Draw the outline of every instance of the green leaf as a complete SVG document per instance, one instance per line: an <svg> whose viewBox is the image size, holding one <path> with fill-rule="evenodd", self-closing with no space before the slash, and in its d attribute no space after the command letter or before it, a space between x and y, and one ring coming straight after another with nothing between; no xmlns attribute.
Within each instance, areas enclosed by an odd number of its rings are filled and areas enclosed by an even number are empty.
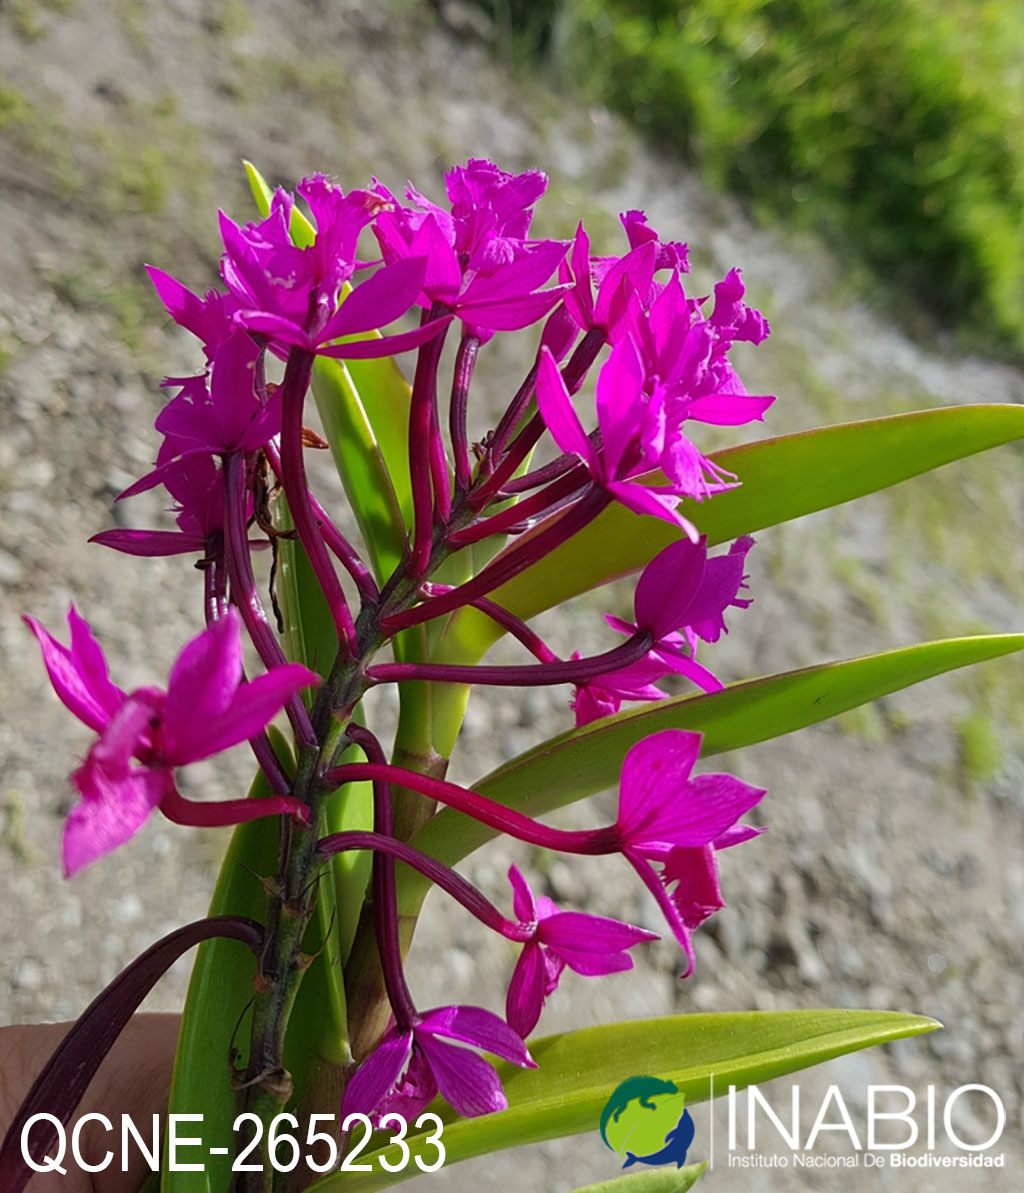
<svg viewBox="0 0 1024 1193"><path fill-rule="evenodd" d="M274 191L253 164L247 160L243 160L243 164L254 200L261 215L265 218L269 213ZM316 229L297 207L293 207L290 220L290 232L292 241L300 248L308 247L315 240Z"/></svg>
<svg viewBox="0 0 1024 1193"><path fill-rule="evenodd" d="M318 358L313 371L313 393L337 470L367 546L378 581L383 582L399 564L405 547L407 510L403 510L382 452L367 413L367 406L382 405L393 412L391 417L408 425L408 386L403 390L378 386L361 391L357 389L348 367L329 358Z"/></svg>
<svg viewBox="0 0 1024 1193"><path fill-rule="evenodd" d="M412 526L412 495L409 462L409 411L411 399L411 386L393 357L346 361L344 366L361 398L367 418L407 525Z"/></svg>
<svg viewBox="0 0 1024 1193"><path fill-rule="evenodd" d="M343 969L356 929L368 879L369 861L365 854L352 852L333 856L321 870L315 914L303 946L315 958L302 977L287 1034L285 1063L296 1079L296 1089L303 1090L306 1077L322 1059L332 1064L348 1064L347 1011ZM276 588L283 625L284 650L288 657L318 671L326 679L337 654L337 636L330 610L302 543L295 539L277 539L278 567ZM371 784L359 783L345 785L330 796L320 826L322 834L373 827ZM274 505L275 524L281 531L291 530L293 525L283 494ZM277 862L262 873L275 873Z"/></svg>
<svg viewBox="0 0 1024 1193"><path fill-rule="evenodd" d="M617 784L623 757L633 744L666 727L703 732L702 757L736 749L801 729L941 673L1024 649L1024 635L987 635L932 642L734 684L719 692L659 701L562 734L504 764L473 787L479 793L535 817ZM417 834L414 846L452 865L494 836L494 831L459 813L445 809ZM417 907L429 885L405 867L399 870L399 889L406 915Z"/></svg>
<svg viewBox="0 0 1024 1193"><path fill-rule="evenodd" d="M297 539L281 537L276 540L277 567L275 587L283 628L283 649L289 659L303 664L326 679L334 663L338 649L338 639L330 609L305 550ZM294 526L286 500L282 493L272 506L275 528L284 533L292 531ZM316 689L307 688L303 695L308 707L312 706Z"/></svg>
<svg viewBox="0 0 1024 1193"><path fill-rule="evenodd" d="M592 1027L531 1042L530 1048L539 1068L527 1071L499 1064L509 1109L475 1119L458 1119L450 1109L436 1103L432 1108L446 1122L442 1136L448 1164L511 1147L593 1131L596 1149L604 1146L598 1134L601 1112L616 1087L629 1076L647 1074L673 1081L689 1106L726 1092L730 1085L743 1089L861 1048L927 1032L941 1026L933 1018L890 1012L847 1010L818 1010L761 1013L693 1014ZM359 1156L359 1162L376 1165L372 1173L331 1175L310 1186L317 1193L369 1193L419 1173L413 1161L395 1175L377 1167L381 1155L395 1163L401 1152L394 1146ZM413 1158L420 1154L428 1163L436 1157L427 1130L412 1134L407 1141Z"/></svg>
<svg viewBox="0 0 1024 1193"><path fill-rule="evenodd" d="M707 1167L706 1161L699 1164L688 1165L681 1169L660 1169L624 1176L578 1188L571 1193L683 1193L692 1188Z"/></svg>
<svg viewBox="0 0 1024 1193"><path fill-rule="evenodd" d="M826 427L765 440L713 453L710 459L739 478L742 484L703 503L685 502L681 508L713 545L878 491L945 464L1024 437L1024 407L1007 403L928 410ZM637 516L615 502L574 538L490 594L492 599L525 620L570 598L641 569L659 550L678 537L678 531L660 519ZM456 624L448 636L461 644L458 661L475 661L502 634L493 622L471 608L451 615Z"/></svg>
<svg viewBox="0 0 1024 1193"><path fill-rule="evenodd" d="M170 1113L203 1113L205 1137L215 1145L232 1146L235 1099L230 1083L230 1051L236 1039L244 1049L247 1034L240 1022L253 994L254 961L228 940L214 939L200 945L191 977L179 1036L169 1106ZM238 914L264 923L267 897L257 875L275 874L279 844L279 817L267 817L236 826L223 861L210 906L210 915ZM218 1193L230 1185L232 1156L209 1156L203 1173L164 1172L162 1193ZM251 797L270 795L269 787L261 771L252 784ZM271 727L271 739L280 758L291 759L283 737Z"/></svg>

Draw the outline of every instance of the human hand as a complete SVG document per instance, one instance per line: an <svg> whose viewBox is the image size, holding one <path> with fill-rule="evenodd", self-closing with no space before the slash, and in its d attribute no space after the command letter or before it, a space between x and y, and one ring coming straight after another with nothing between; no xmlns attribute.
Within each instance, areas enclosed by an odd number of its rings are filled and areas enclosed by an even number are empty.
<svg viewBox="0 0 1024 1193"><path fill-rule="evenodd" d="M138 1193L149 1171L136 1147L129 1149L129 1171L121 1172L120 1129L121 1116L128 1113L141 1128L156 1113L166 1113L180 1017L174 1014L139 1014L134 1016L104 1059L73 1116L73 1121L90 1111L104 1114L116 1127L110 1134L97 1123L89 1123L82 1131L82 1155L90 1163L100 1163L108 1150L116 1154L107 1170L93 1174L78 1167L69 1152L62 1161L68 1175L55 1172L33 1174L25 1193ZM0 1132L6 1132L31 1084L72 1025L66 1023L0 1027Z"/></svg>

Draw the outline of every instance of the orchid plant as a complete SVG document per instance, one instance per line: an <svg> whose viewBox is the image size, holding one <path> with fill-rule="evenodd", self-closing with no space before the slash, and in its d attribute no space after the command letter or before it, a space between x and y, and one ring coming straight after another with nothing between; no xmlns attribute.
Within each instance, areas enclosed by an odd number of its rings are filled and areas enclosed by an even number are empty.
<svg viewBox="0 0 1024 1193"><path fill-rule="evenodd" d="M742 845L755 865L759 827L743 818L765 800L765 790L706 767L711 755L790 732L940 672L1023 648L1024 636L987 636L935 642L722 687L703 655L754 600L744 569L757 532L1021 436L1024 410L1002 406L961 407L836 426L706 453L700 426L739 428L765 417L775 398L748 394L728 358L734 343L762 344L770 331L733 268L707 298L687 291L687 246L661 238L638 210L624 213L622 252L595 257L582 222L569 240L531 238L530 221L547 179L475 159L447 174L447 203L437 204L410 186L401 200L379 183L348 192L318 174L288 194L246 167L262 218L241 226L222 213L221 287L200 296L157 268L149 275L170 317L199 341L196 375L169 379L154 468L121 496L161 486L170 496L176 529L102 531L95 542L138 557L180 555L200 566L202 627L172 663L166 685L122 690L85 618L72 606L67 639L27 617L58 698L96 736L72 779L78 798L63 829L64 874L103 864L157 812L180 824L235 827L208 918L160 941L95 1001L41 1075L0 1151L2 1193L22 1189L29 1175L19 1130L40 1109L67 1119L110 1042L163 971L186 949L202 941L182 1022L170 1110L204 1115L207 1138L234 1144L239 1115L251 1126L248 1167L211 1153L202 1174L163 1171L164 1193L315 1188L322 1193L369 1190L490 1150L596 1128L601 1107L619 1081L645 1070L673 1080L691 1102L711 1096L713 1074L736 1086L937 1026L921 1016L851 1011L683 1016L535 1037L565 968L591 978L630 969L654 931L551 902L512 865L509 895L499 907L454 867L496 834L582 859L618 854L650 893L679 948L682 979L694 970L693 933L724 904L716 853ZM406 979L406 957L425 894L433 886L519 950L503 1007L417 1006ZM577 725L466 786L445 774L473 686L561 685ZM634 574L633 621L610 615L608 649L562 659L529 623L541 611ZM470 396L477 359L496 335L535 329L521 380L490 429ZM195 802L178 791L176 768L247 742L259 769L249 798ZM544 814L617 784L616 822L573 831L547 826ZM329 446L359 533L310 485L305 453ZM401 717L388 749L363 708L366 693L382 684L396 687ZM497 666L483 656L504 635L516 641L525 661ZM355 1166L344 1161L361 1122L377 1130ZM311 1115L334 1125L298 1163ZM281 1123L294 1124L294 1163L280 1163ZM271 580L257 580L254 551L272 549ZM687 690L674 697L658 686L673 675ZM40 1157L52 1139L42 1127L31 1138ZM311 400L323 433L307 428Z"/></svg>

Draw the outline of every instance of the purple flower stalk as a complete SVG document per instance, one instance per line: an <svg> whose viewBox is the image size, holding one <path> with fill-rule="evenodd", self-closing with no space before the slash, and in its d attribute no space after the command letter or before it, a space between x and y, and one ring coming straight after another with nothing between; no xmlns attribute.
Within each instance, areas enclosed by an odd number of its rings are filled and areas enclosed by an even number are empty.
<svg viewBox="0 0 1024 1193"><path fill-rule="evenodd" d="M623 854L656 899L686 955L688 977L694 966L691 932L722 905L714 852L756 837L761 830L737 823L766 793L726 773L690 776L700 750L701 734L668 729L638 742L625 756L620 781L619 815L614 826L593 830L569 831L550 828L519 812L455 784L387 764L371 762L344 764L326 775L332 783L362 780L393 782L432 798L512 837L546 849L578 855Z"/></svg>

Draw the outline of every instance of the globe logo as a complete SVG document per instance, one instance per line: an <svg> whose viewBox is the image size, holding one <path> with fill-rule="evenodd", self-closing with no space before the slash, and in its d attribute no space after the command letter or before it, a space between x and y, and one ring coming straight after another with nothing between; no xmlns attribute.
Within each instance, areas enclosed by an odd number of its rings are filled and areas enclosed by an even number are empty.
<svg viewBox="0 0 1024 1193"><path fill-rule="evenodd" d="M694 1138L695 1128L692 1118L684 1106L685 1096L673 1082L646 1075L638 1075L627 1079L616 1088L603 1109L600 1122L600 1133L605 1144L624 1158L623 1169L638 1163L654 1166L674 1165L679 1169L685 1162L688 1149Z"/></svg>

